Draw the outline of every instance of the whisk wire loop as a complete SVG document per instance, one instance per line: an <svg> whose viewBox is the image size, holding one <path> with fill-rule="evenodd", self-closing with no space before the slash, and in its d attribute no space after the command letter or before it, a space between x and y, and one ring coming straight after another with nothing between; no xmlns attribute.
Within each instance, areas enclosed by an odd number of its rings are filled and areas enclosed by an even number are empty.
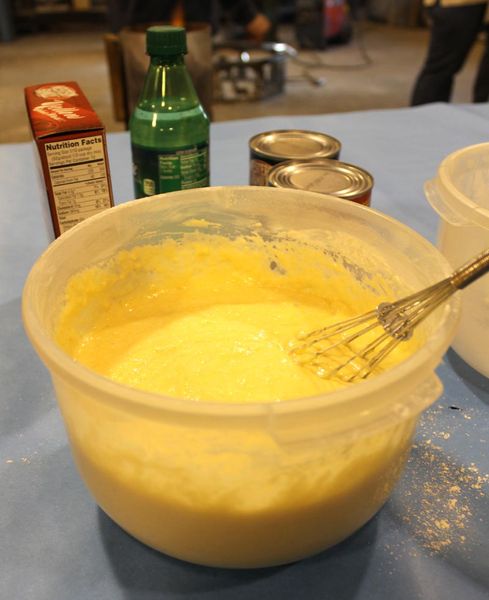
<svg viewBox="0 0 489 600"><path fill-rule="evenodd" d="M291 352L299 363L311 368L321 377L335 377L347 382L353 382L367 378L398 344L409 339L416 327L458 290L462 289L489 271L489 248L453 273L450 277L397 301L381 303L376 309L354 318L316 330L299 338L301 343L292 348ZM371 333L380 326L382 330L377 337L371 340Z"/></svg>

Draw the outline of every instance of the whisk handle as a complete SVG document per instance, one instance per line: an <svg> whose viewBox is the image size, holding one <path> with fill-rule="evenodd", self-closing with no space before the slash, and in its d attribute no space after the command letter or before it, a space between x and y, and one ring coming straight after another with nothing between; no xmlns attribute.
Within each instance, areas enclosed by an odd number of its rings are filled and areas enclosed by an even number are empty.
<svg viewBox="0 0 489 600"><path fill-rule="evenodd" d="M463 289L489 271L489 249L487 249L481 253L464 265L455 271L450 278L450 283L458 289Z"/></svg>

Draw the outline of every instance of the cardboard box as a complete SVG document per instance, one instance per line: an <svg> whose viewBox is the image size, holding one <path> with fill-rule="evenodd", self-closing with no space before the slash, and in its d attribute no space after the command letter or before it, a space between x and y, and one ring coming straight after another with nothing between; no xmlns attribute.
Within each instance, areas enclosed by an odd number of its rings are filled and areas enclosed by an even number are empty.
<svg viewBox="0 0 489 600"><path fill-rule="evenodd" d="M34 141L37 147L47 194L52 233L57 237L86 218L113 206L113 198L106 143L105 128L76 82L62 82L37 85L25 88L25 101Z"/></svg>

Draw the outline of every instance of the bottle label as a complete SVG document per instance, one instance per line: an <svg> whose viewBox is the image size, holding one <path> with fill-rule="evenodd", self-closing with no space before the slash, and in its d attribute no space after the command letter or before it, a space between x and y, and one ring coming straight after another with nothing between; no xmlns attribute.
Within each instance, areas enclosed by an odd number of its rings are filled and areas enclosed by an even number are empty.
<svg viewBox="0 0 489 600"><path fill-rule="evenodd" d="M208 142L191 147L167 152L143 148L132 144L133 173L136 198L167 192L209 186L209 151Z"/></svg>

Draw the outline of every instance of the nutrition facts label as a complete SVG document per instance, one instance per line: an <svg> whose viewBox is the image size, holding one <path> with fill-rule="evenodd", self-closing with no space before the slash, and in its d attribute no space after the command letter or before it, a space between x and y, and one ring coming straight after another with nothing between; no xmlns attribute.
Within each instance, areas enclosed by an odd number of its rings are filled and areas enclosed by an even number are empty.
<svg viewBox="0 0 489 600"><path fill-rule="evenodd" d="M88 217L112 206L102 136L98 135L93 135L88 137L71 139L57 142L46 142L45 147L50 178L60 231L62 233Z"/></svg>

